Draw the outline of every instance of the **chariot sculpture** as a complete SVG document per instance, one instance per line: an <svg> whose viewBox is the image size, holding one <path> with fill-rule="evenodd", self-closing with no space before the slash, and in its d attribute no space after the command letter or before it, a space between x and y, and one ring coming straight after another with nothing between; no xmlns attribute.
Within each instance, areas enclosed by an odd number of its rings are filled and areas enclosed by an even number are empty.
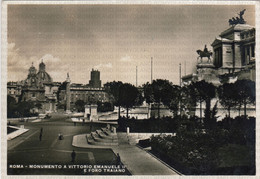
<svg viewBox="0 0 260 179"><path fill-rule="evenodd" d="M239 17L232 17L232 19L229 19L229 25L233 25L231 26L238 24L245 24L246 22L243 17L244 13L246 10L245 8L244 10L240 11L239 15L238 13Z"/></svg>

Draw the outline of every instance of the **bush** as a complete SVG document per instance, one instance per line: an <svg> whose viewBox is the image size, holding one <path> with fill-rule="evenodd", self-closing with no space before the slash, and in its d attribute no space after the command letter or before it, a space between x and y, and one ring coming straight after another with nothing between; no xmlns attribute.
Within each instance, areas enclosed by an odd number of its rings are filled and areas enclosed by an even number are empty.
<svg viewBox="0 0 260 179"><path fill-rule="evenodd" d="M139 143L138 143L141 147L146 148L151 146L151 144L150 139L146 139L144 140L139 140Z"/></svg>
<svg viewBox="0 0 260 179"><path fill-rule="evenodd" d="M124 117L121 117L118 121L120 131L126 131L126 128L129 127L132 132L149 132L162 133L166 132L170 133L174 133L178 127L178 123L179 123L177 118L165 117L159 119L155 118L144 119L142 120L131 118L133 119L128 119Z"/></svg>
<svg viewBox="0 0 260 179"><path fill-rule="evenodd" d="M114 107L112 103L108 102L103 102L105 103L98 101L97 104L98 105L97 110L99 112L103 112L114 111Z"/></svg>

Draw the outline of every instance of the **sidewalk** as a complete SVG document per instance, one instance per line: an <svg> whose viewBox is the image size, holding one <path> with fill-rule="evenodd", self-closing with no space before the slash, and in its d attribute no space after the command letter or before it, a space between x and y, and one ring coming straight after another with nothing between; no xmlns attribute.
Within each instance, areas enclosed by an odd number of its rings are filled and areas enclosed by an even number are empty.
<svg viewBox="0 0 260 179"><path fill-rule="evenodd" d="M84 123L91 123L95 124L93 123L107 124L118 124L116 120L115 122L109 121L90 121L86 119L85 119ZM72 117L72 118L67 119L67 121L69 121L77 123L83 123L83 119L81 118Z"/></svg>
<svg viewBox="0 0 260 179"><path fill-rule="evenodd" d="M8 127L17 129L17 130L7 135L7 140L11 140L21 135L29 130L30 129L21 128L14 126L8 126Z"/></svg>
<svg viewBox="0 0 260 179"><path fill-rule="evenodd" d="M180 175L174 171L167 166L163 163L155 158L144 150L141 149L134 145L129 145L128 140L126 133L117 133L119 142L119 146L96 146L87 144L87 142L84 134L75 136L73 138L73 146L75 146L85 148L111 148L114 152L115 154L119 153L122 162L131 173L133 175Z"/></svg>

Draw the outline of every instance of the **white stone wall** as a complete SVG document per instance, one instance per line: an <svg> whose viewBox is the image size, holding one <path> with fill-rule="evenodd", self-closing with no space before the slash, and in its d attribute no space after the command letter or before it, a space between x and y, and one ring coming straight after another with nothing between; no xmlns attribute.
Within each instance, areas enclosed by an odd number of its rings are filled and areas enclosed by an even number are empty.
<svg viewBox="0 0 260 179"><path fill-rule="evenodd" d="M233 66L233 53L232 44L223 44L222 49L222 51L223 55L222 53L223 64L223 68L232 68Z"/></svg>

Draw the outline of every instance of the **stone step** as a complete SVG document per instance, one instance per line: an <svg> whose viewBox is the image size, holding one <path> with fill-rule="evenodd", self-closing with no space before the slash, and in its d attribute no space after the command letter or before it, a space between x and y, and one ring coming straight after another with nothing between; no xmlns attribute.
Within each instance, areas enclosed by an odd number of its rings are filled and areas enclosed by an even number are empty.
<svg viewBox="0 0 260 179"><path fill-rule="evenodd" d="M108 135L101 130L96 130L96 132L99 136L100 138L107 139L117 139L117 135Z"/></svg>
<svg viewBox="0 0 260 179"><path fill-rule="evenodd" d="M92 136L91 134L87 134L87 136L86 136L88 144L94 145L109 146L117 146L118 144L119 143L115 141L111 142L96 141Z"/></svg>
<svg viewBox="0 0 260 179"><path fill-rule="evenodd" d="M109 129L105 128L101 128L102 132L109 136L116 136L117 134L113 132Z"/></svg>
<svg viewBox="0 0 260 179"><path fill-rule="evenodd" d="M100 142L110 143L111 142L118 142L118 141L117 137L111 138L100 138L100 137L97 133L93 132L92 131L91 136L95 141Z"/></svg>

